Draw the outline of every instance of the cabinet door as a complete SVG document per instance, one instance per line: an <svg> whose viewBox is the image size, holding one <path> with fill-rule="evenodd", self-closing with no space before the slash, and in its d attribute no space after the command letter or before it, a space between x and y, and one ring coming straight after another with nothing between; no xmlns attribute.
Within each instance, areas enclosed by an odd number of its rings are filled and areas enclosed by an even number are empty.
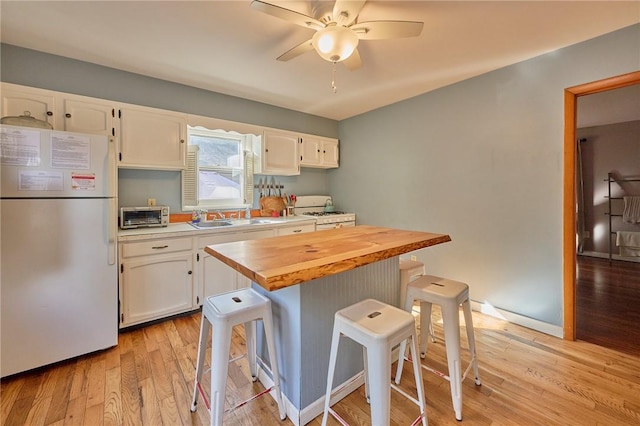
<svg viewBox="0 0 640 426"><path fill-rule="evenodd" d="M300 174L298 151L298 136L294 133L270 130L264 132L262 163L262 174L289 175L296 175Z"/></svg>
<svg viewBox="0 0 640 426"><path fill-rule="evenodd" d="M301 161L300 164L302 166L320 166L322 162L322 144L320 138L308 137L306 136L301 138L301 151L300 156Z"/></svg>
<svg viewBox="0 0 640 426"><path fill-rule="evenodd" d="M335 168L339 167L339 144L338 140L334 139L327 139L323 141L322 148L322 163L324 167L329 168Z"/></svg>
<svg viewBox="0 0 640 426"><path fill-rule="evenodd" d="M32 89L15 89L7 85L2 85L2 110L1 117L28 115L36 119L48 122L52 125L54 129L58 129L56 125L55 115L55 98L54 94L44 90Z"/></svg>
<svg viewBox="0 0 640 426"><path fill-rule="evenodd" d="M139 257L123 263L120 286L121 294L120 299L122 303L120 327L124 327L188 311L193 308L192 253L188 252L170 255L150 256Z"/></svg>
<svg viewBox="0 0 640 426"><path fill-rule="evenodd" d="M208 254L204 254L202 261L202 277L204 292L203 302L207 297L230 291L235 290L237 286L237 272L232 268L220 261L216 258Z"/></svg>
<svg viewBox="0 0 640 426"><path fill-rule="evenodd" d="M78 99L68 98L63 99L63 111L64 129L68 131L95 134L100 134L110 136L116 136L113 124L114 118L115 106L107 102L103 103Z"/></svg>
<svg viewBox="0 0 640 426"><path fill-rule="evenodd" d="M186 143L185 139L186 127L186 115L177 113L162 112L132 108L122 108L119 113L121 132L121 143L119 167L141 168L165 170L179 170L185 167Z"/></svg>

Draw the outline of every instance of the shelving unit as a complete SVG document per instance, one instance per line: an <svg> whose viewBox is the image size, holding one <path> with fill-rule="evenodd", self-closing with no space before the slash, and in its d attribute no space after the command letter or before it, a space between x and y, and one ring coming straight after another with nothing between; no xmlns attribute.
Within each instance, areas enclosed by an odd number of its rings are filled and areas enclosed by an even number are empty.
<svg viewBox="0 0 640 426"><path fill-rule="evenodd" d="M608 202L608 211L605 213L608 217L608 253L609 263L612 259L613 246L611 237L617 233L613 229L612 217L622 217L622 214L617 214L613 213L612 208L612 200L623 200L623 197L612 197L612 193L611 188L612 183L633 182L640 182L640 178L622 179L616 179L612 173L608 173L608 176L606 180L608 184L608 193L606 197Z"/></svg>

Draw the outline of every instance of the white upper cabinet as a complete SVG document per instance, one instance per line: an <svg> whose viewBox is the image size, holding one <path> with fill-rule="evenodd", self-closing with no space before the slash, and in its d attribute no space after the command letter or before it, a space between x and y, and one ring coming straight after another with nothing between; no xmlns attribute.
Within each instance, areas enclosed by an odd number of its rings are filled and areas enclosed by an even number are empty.
<svg viewBox="0 0 640 426"><path fill-rule="evenodd" d="M88 133L93 134L101 134L109 136L116 136L114 119L115 113L115 105L108 101L104 101L88 99L81 97L71 97L62 99L64 113L62 118L64 125L64 130L72 132Z"/></svg>
<svg viewBox="0 0 640 426"><path fill-rule="evenodd" d="M1 117L27 115L36 119L48 122L56 130L105 135L118 138L118 167L125 168L160 170L182 170L186 168L187 136L187 122L193 126L201 126L212 129L223 129L253 136L254 174L287 176L300 174L300 167L331 168L338 167L339 153L338 140L334 139L253 125L135 105L119 103L114 101L1 82Z"/></svg>
<svg viewBox="0 0 640 426"><path fill-rule="evenodd" d="M58 129L55 113L56 107L56 100L54 92L9 84L3 82L2 87L1 117L29 115L34 118L40 120L45 121L52 125L54 129Z"/></svg>
<svg viewBox="0 0 640 426"><path fill-rule="evenodd" d="M339 155L338 140L308 135L300 137L300 165L303 167L328 168L338 168L338 163Z"/></svg>
<svg viewBox="0 0 640 426"><path fill-rule="evenodd" d="M127 106L119 109L118 115L120 122L120 153L118 166L125 168L137 168L163 170L184 170L186 158L186 114L141 107Z"/></svg>
<svg viewBox="0 0 640 426"><path fill-rule="evenodd" d="M269 129L264 131L261 145L261 149L258 154L260 157L260 167L255 172L259 174L274 175L300 175L299 154L299 137L297 133Z"/></svg>

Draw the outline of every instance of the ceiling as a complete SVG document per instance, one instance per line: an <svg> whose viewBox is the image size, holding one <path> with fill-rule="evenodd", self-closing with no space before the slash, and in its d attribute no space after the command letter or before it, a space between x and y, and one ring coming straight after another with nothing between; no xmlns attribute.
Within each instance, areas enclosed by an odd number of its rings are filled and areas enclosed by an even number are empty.
<svg viewBox="0 0 640 426"><path fill-rule="evenodd" d="M384 20L412 20L425 22L422 34L416 38L360 41L362 68L350 72L341 64L337 65L336 77L337 93L331 91L332 65L312 51L287 62L275 61L276 57L312 37L313 31L251 9L249 0L221 1L61 1L2 1L0 5L0 40L5 43L120 69L337 120L353 116L640 22L640 1L586 1L367 1L357 21ZM270 1L305 14L311 14L313 0L309 1Z"/></svg>

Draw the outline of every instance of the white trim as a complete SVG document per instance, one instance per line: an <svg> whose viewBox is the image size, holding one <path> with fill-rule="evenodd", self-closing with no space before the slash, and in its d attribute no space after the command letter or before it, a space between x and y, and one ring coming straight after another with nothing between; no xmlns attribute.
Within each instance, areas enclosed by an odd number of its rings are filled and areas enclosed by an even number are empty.
<svg viewBox="0 0 640 426"><path fill-rule="evenodd" d="M519 325L557 337L562 338L563 336L563 327L543 322L535 319L511 312L497 308L487 303L481 303L472 300L471 303L472 310Z"/></svg>

